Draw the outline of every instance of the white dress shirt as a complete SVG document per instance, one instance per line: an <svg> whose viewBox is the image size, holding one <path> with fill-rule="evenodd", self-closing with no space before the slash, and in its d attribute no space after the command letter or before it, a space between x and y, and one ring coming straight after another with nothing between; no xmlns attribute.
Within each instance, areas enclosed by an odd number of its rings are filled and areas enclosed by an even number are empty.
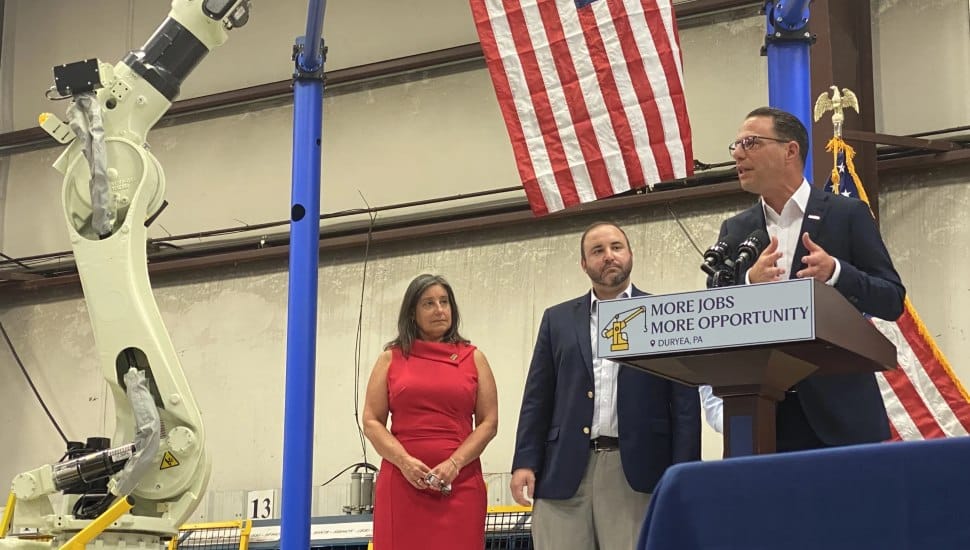
<svg viewBox="0 0 970 550"><path fill-rule="evenodd" d="M597 357L598 329L598 320L597 305L599 300L591 290L590 321L590 334L592 349L592 363L594 383L593 406L593 416L590 435L591 439L601 436L618 437L617 392L617 376L620 365L608 359ZM616 298L629 298L632 294L632 284Z"/></svg>
<svg viewBox="0 0 970 550"><path fill-rule="evenodd" d="M713 394L713 390L711 386L707 385L701 385L698 388L702 405L707 423L718 433L723 433L723 400Z"/></svg>
<svg viewBox="0 0 970 550"><path fill-rule="evenodd" d="M783 254L777 263L777 267L784 269L783 280L789 277L793 263L795 251L801 238L801 229L811 191L810 185L804 178L802 183L784 205L779 214L761 198L760 200L764 213L768 235L778 239L778 250ZM832 287L837 283L841 270L839 259L833 258L835 262L835 267L832 277L825 283ZM746 273L745 282L750 283Z"/></svg>

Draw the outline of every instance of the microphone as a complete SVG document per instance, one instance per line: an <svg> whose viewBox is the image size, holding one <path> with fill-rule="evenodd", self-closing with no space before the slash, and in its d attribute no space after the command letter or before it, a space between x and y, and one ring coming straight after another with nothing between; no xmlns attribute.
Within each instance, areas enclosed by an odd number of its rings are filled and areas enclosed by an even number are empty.
<svg viewBox="0 0 970 550"><path fill-rule="evenodd" d="M734 263L731 257L737 248L739 239L733 235L727 235L704 252L703 257L704 260L700 267L703 271L709 275L714 276L720 266L725 266L733 271Z"/></svg>
<svg viewBox="0 0 970 550"><path fill-rule="evenodd" d="M759 257L761 253L770 241L767 232L761 229L757 229L750 234L738 247L738 254L735 261L736 267L740 269L740 267L749 265Z"/></svg>

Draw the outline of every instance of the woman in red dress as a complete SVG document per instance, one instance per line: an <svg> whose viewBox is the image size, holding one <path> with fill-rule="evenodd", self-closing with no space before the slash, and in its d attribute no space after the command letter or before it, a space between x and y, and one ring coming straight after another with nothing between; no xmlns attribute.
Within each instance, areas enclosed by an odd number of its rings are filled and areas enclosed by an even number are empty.
<svg viewBox="0 0 970 550"><path fill-rule="evenodd" d="M402 301L398 322L398 333L378 359L367 386L364 410L364 432L383 459L376 484L373 542L375 550L479 550L483 548L487 497L479 456L497 431L497 393L494 378L485 356L458 333L459 313L451 286L440 276L421 274L411 282ZM389 412L392 419L390 431L386 428Z"/></svg>

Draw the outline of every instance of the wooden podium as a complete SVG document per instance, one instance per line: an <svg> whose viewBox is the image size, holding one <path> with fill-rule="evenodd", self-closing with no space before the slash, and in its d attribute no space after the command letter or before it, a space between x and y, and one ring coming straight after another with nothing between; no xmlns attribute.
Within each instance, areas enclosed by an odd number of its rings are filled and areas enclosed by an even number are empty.
<svg viewBox="0 0 970 550"><path fill-rule="evenodd" d="M609 357L614 360L687 385L709 384L724 401L724 457L776 452L775 412L787 389L806 377L880 371L896 368L896 348L835 289L812 280L809 307L814 336L808 338L803 334L791 341L786 341L784 332L773 336L771 343L751 343L713 349L664 351L651 350L649 354L637 355L636 345L622 357ZM760 289L783 283L730 288L746 289L746 301L757 301ZM703 296L705 292L725 292L723 288L689 294ZM663 320L662 314L653 319Z"/></svg>

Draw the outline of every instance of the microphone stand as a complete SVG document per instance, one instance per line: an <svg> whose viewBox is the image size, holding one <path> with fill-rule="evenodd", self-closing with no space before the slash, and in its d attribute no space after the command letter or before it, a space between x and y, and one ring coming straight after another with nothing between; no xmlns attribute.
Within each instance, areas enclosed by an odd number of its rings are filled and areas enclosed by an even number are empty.
<svg viewBox="0 0 970 550"><path fill-rule="evenodd" d="M712 278L712 287L716 288L721 287L733 286L737 280L735 272L723 265L722 268L714 272Z"/></svg>
<svg viewBox="0 0 970 550"><path fill-rule="evenodd" d="M742 281L749 267L749 260L742 256L735 263L733 276L735 281Z"/></svg>

